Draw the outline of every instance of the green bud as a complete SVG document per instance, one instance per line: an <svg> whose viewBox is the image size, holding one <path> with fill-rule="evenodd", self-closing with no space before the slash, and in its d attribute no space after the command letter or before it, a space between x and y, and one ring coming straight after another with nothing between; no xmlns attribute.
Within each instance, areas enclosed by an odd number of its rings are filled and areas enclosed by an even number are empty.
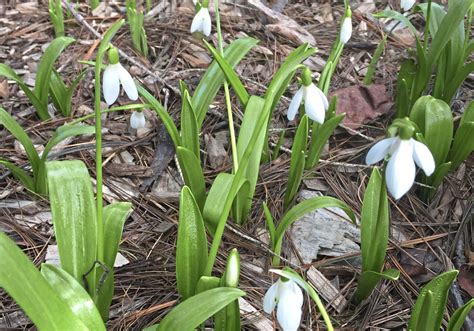
<svg viewBox="0 0 474 331"><path fill-rule="evenodd" d="M306 67L304 67L304 68L301 75L302 77L301 76L303 86L308 86L313 83L312 82L311 71Z"/></svg>
<svg viewBox="0 0 474 331"><path fill-rule="evenodd" d="M230 252L225 272L225 286L232 287L238 287L240 275L240 257L238 251L234 248Z"/></svg>
<svg viewBox="0 0 474 331"><path fill-rule="evenodd" d="M108 51L108 55L109 63L112 64L117 64L119 61L119 56L117 48L111 46Z"/></svg>

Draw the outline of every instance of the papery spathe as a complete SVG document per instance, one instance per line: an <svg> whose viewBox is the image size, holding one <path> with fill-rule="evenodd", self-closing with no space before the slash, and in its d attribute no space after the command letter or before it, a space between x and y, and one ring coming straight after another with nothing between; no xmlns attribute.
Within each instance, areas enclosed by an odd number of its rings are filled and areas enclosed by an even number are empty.
<svg viewBox="0 0 474 331"><path fill-rule="evenodd" d="M301 102L304 102L305 110L306 113L310 119L319 123L323 125L326 111L329 107L329 104L327 98L323 92L315 85L312 83L307 86L302 86L297 92L292 99L290 103L287 115L288 120L292 121L295 117L298 111Z"/></svg>
<svg viewBox="0 0 474 331"><path fill-rule="evenodd" d="M298 329L301 319L302 312L301 308L303 303L303 295L299 286L292 280L283 281L280 279L269 288L264 297L263 304L264 311L269 314L274 310L276 305L278 305L277 310L277 318L280 325L284 331L295 331Z"/></svg>
<svg viewBox="0 0 474 331"><path fill-rule="evenodd" d="M396 199L400 199L404 194L408 192L413 185L416 173L415 163L429 176L435 171L435 161L428 147L412 138L404 140L397 137L393 137L384 139L374 145L369 151L366 157L366 163L370 165L380 161L390 154L390 156L385 173L387 188L391 195Z"/></svg>
<svg viewBox="0 0 474 331"><path fill-rule="evenodd" d="M200 32L206 36L208 37L210 35L211 31L211 19L210 14L208 8L204 7L201 7L201 8L197 13L193 19L191 26L190 32L192 33L196 32Z"/></svg>
<svg viewBox="0 0 474 331"><path fill-rule="evenodd" d="M104 72L103 81L103 92L106 103L110 106L116 101L119 95L120 89L120 84L122 85L127 95L130 100L138 100L138 93L137 88L133 79L129 72L118 62L117 63L108 65Z"/></svg>

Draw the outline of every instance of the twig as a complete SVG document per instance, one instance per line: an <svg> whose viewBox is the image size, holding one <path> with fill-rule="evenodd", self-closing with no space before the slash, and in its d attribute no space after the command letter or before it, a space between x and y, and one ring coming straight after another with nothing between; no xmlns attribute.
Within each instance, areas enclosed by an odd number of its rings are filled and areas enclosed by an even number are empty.
<svg viewBox="0 0 474 331"><path fill-rule="evenodd" d="M116 47L118 50L120 56L124 58L129 62L134 65L139 67L146 73L154 78L155 80L164 85L178 95L182 95L179 89L169 84L155 73L150 70L137 61L133 58L129 56L123 51L120 48ZM82 16L82 15L77 12L66 0L62 0L63 7L69 10L78 23L82 25L88 30L96 37L101 40L103 36L91 26Z"/></svg>

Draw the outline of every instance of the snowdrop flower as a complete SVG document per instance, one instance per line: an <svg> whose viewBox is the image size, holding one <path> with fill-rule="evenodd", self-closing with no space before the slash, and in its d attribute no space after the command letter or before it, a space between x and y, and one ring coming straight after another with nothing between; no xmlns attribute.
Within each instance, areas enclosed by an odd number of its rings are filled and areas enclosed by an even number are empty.
<svg viewBox="0 0 474 331"><path fill-rule="evenodd" d="M326 96L316 85L312 83L311 74L308 68L305 67L302 74L302 86L293 97L290 103L287 115L288 120L291 121L295 118L301 103L304 102L305 110L306 113L310 119L321 124L325 123L324 122L326 110L330 107Z"/></svg>
<svg viewBox="0 0 474 331"><path fill-rule="evenodd" d="M352 27L351 12L349 8L348 9L346 13L346 16L341 26L340 36L340 40L344 45L348 42L352 35Z"/></svg>
<svg viewBox="0 0 474 331"><path fill-rule="evenodd" d="M277 318L280 325L284 331L296 331L298 328L300 323L302 312L301 308L303 303L303 295L299 286L293 280L282 280L281 278L269 288L264 297L263 302L263 308L266 313L271 314L277 304L278 304L277 311Z"/></svg>
<svg viewBox="0 0 474 331"><path fill-rule="evenodd" d="M417 0L401 0L400 3L400 7L401 7L403 11L409 11L414 5L416 1Z"/></svg>
<svg viewBox="0 0 474 331"><path fill-rule="evenodd" d="M108 55L109 59L109 64L104 72L103 79L103 92L106 103L110 106L116 101L119 95L120 89L120 83L122 86L130 100L138 100L138 95L137 88L134 81L130 74L120 63L117 49L112 47L109 51Z"/></svg>
<svg viewBox="0 0 474 331"><path fill-rule="evenodd" d="M211 31L211 19L208 8L207 7L208 3L203 3L202 7L200 9L195 16L192 22L190 32L192 33L199 32L203 34L207 37L210 35Z"/></svg>
<svg viewBox="0 0 474 331"><path fill-rule="evenodd" d="M131 116L130 119L130 127L134 129L143 128L145 127L146 123L146 121L145 116L143 111L134 111Z"/></svg>
<svg viewBox="0 0 474 331"><path fill-rule="evenodd" d="M415 163L422 169L428 177L435 171L435 161L430 151L426 145L413 139L414 128L407 130L400 129L399 136L384 139L375 144L369 151L366 157L366 163L369 165L376 163L383 159L388 155L390 156L385 173L387 188L391 195L396 199L400 199L403 195L409 191L414 182L416 172Z"/></svg>

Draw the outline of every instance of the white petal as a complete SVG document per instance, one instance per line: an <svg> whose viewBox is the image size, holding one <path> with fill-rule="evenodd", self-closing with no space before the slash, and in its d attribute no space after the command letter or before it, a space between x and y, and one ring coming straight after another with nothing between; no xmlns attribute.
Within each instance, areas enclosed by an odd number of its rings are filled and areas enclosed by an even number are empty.
<svg viewBox="0 0 474 331"><path fill-rule="evenodd" d="M415 3L417 1L415 0L401 0L400 3L400 5L403 10L403 11L407 11L411 9Z"/></svg>
<svg viewBox="0 0 474 331"><path fill-rule="evenodd" d="M328 100L326 96L321 89L320 89L316 86L315 85L316 90L323 102L325 109L326 110L328 110L329 106L329 104Z"/></svg>
<svg viewBox="0 0 474 331"><path fill-rule="evenodd" d="M211 33L211 26L212 28L211 18L209 12L207 8L203 8L202 7L201 12L203 12L202 21L202 26L201 24L203 34L208 37Z"/></svg>
<svg viewBox="0 0 474 331"><path fill-rule="evenodd" d="M306 89L305 94L304 102L305 106L305 111L309 118L318 123L323 124L325 117L325 106L324 101L319 94L318 89L314 84L302 88Z"/></svg>
<svg viewBox="0 0 474 331"><path fill-rule="evenodd" d="M271 314L275 307L276 303L276 298L278 291L280 280L279 280L271 286L267 291L265 294L263 301L263 308L266 313Z"/></svg>
<svg viewBox="0 0 474 331"><path fill-rule="evenodd" d="M342 27L341 25L340 39L342 43L346 44L349 40L351 38L352 32L352 22L350 17L346 17L343 22Z"/></svg>
<svg viewBox="0 0 474 331"><path fill-rule="evenodd" d="M140 128L144 128L146 125L146 121L145 116L143 112L134 111L131 116L130 120L130 124L131 128L136 129Z"/></svg>
<svg viewBox="0 0 474 331"><path fill-rule="evenodd" d="M403 195L409 191L414 182L415 176L415 165L413 159L413 142L409 140L401 140L397 149L396 149L388 162L385 175L386 179L387 188L391 195L396 199L400 199Z"/></svg>
<svg viewBox="0 0 474 331"><path fill-rule="evenodd" d="M279 299L277 311L277 318L281 327L285 331L294 331L298 329L301 320L301 316L302 312L301 309L303 302L303 295L301 290L295 282L291 281L282 282Z"/></svg>
<svg viewBox="0 0 474 331"><path fill-rule="evenodd" d="M429 176L434 172L435 168L435 162L432 154L428 147L422 143L412 139L414 147L413 152L413 157L416 164L424 171L427 176Z"/></svg>
<svg viewBox="0 0 474 331"><path fill-rule="evenodd" d="M202 22L201 15L202 17L201 10L198 12L197 12L193 19L190 30L191 33L193 33L197 31L201 31L202 29Z"/></svg>
<svg viewBox="0 0 474 331"><path fill-rule="evenodd" d="M369 151L366 157L366 164L369 165L376 163L383 159L389 152L390 148L392 145L398 138L392 137L394 138L386 138L376 143Z"/></svg>
<svg viewBox="0 0 474 331"><path fill-rule="evenodd" d="M118 70L119 74L120 82L122 85L127 95L130 100L137 100L138 98L138 93L137 88L133 79L129 72L120 64L117 64L120 66Z"/></svg>
<svg viewBox="0 0 474 331"><path fill-rule="evenodd" d="M303 87L301 87L296 93L293 97L290 103L287 115L288 120L290 121L294 120L300 106L303 96Z"/></svg>
<svg viewBox="0 0 474 331"><path fill-rule="evenodd" d="M111 105L117 100L119 93L120 89L119 68L120 64L116 64L110 65L105 69L103 77L103 83L102 85L104 98L107 104Z"/></svg>

